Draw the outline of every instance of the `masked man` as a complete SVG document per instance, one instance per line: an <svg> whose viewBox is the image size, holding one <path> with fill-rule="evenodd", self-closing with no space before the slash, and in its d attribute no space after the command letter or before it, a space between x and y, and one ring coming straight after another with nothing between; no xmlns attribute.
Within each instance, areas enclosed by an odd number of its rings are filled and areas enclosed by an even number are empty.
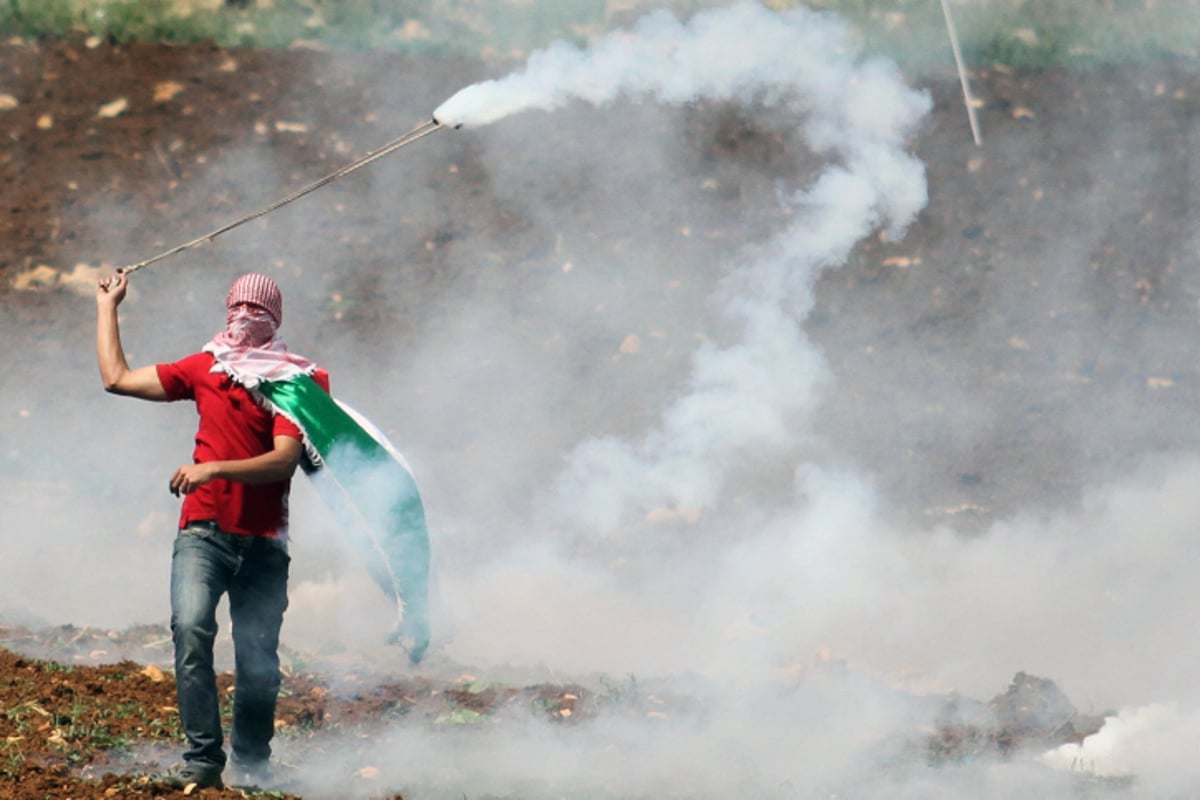
<svg viewBox="0 0 1200 800"><path fill-rule="evenodd" d="M226 327L197 352L178 361L130 369L121 345L117 309L128 291L125 274L101 281L97 294L97 358L106 391L153 401L192 400L200 416L192 462L175 469L168 488L183 500L172 560L171 613L179 713L188 744L183 764L164 778L171 786L221 787L226 758L212 652L217 631L216 608L222 595L228 595L235 655L235 690L230 740L235 783L258 784L266 782L280 678L278 642L287 599L288 568L287 533L289 480L301 459L303 435L293 421L265 409L251 391L276 368L301 369L329 392L328 375L314 364L289 352L277 333L282 320L282 298L278 285L268 276L251 272L235 280L226 298Z"/></svg>

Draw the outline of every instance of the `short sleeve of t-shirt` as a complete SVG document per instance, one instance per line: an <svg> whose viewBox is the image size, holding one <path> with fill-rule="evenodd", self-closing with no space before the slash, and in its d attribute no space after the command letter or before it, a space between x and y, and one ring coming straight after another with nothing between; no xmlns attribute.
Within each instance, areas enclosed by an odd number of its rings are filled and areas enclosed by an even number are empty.
<svg viewBox="0 0 1200 800"><path fill-rule="evenodd" d="M169 401L195 399L195 375L207 373L212 361L212 355L199 352L172 363L166 363L155 365L159 380Z"/></svg>
<svg viewBox="0 0 1200 800"><path fill-rule="evenodd" d="M299 428L289 419L283 415L278 413L274 415L273 424L273 436L288 436L303 442L303 435Z"/></svg>

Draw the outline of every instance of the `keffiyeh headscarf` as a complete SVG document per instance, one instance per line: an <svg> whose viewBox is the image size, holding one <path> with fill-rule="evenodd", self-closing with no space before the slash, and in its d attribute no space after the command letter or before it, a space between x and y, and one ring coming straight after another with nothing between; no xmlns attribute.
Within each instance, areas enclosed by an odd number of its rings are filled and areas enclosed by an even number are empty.
<svg viewBox="0 0 1200 800"><path fill-rule="evenodd" d="M248 273L238 278L231 287L226 299L226 328L217 334L203 347L203 351L212 353L215 361L211 371L227 373L246 388L254 388L262 381L283 381L301 374L311 374L316 368L316 364L300 356L288 353L286 343L277 335L282 319L282 297L278 286L270 277L260 273Z"/></svg>

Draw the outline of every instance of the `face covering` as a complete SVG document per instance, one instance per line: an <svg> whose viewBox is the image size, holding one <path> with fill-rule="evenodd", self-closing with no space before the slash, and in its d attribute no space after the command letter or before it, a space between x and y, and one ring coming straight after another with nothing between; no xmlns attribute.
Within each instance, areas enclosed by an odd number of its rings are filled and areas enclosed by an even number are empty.
<svg viewBox="0 0 1200 800"><path fill-rule="evenodd" d="M267 347L274 340L277 330L277 325L272 315L265 310L251 305L239 304L227 309L226 329L213 338L213 342L227 347L240 348L252 347L257 348Z"/></svg>

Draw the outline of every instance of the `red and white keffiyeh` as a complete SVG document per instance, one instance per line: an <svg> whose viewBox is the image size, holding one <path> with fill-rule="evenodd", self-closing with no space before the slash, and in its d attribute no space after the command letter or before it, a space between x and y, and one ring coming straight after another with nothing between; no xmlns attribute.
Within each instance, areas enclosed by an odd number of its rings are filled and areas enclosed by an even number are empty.
<svg viewBox="0 0 1200 800"><path fill-rule="evenodd" d="M253 389L262 381L285 381L300 375L312 374L317 368L316 364L300 356L289 353L286 344L277 334L282 318L282 300L278 287L272 279L259 273L248 273L235 281L227 297L226 328L214 336L202 349L214 355L215 362L211 371L227 373L243 386Z"/></svg>

